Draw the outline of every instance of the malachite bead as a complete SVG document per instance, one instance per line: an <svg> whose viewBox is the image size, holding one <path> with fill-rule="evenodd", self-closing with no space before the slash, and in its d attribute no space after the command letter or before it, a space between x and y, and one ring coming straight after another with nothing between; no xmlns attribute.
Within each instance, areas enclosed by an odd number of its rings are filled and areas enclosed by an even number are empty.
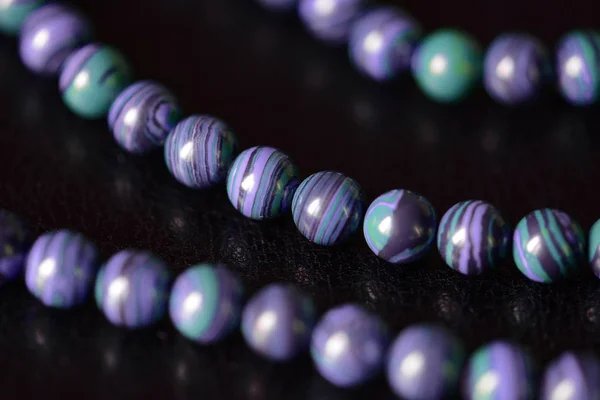
<svg viewBox="0 0 600 400"><path fill-rule="evenodd" d="M19 32L23 23L30 13L44 4L44 0L0 0L0 31L10 35L17 35Z"/></svg>
<svg viewBox="0 0 600 400"><path fill-rule="evenodd" d="M541 209L533 212L524 217L518 224L514 233L513 242L513 256L519 270L528 278L536 282L551 283L570 276L577 272L583 260L585 252L585 236L579 224L564 212L553 209Z"/></svg>
<svg viewBox="0 0 600 400"><path fill-rule="evenodd" d="M556 66L560 90L564 98L569 102L575 105L583 106L592 104L597 101L600 90L600 33L592 31L575 31L567 34L560 40L557 50L557 66Z"/></svg>
<svg viewBox="0 0 600 400"><path fill-rule="evenodd" d="M89 44L76 51L67 60L60 75L59 86L64 102L72 112L84 118L95 119L103 117L109 110L112 104L122 90L131 82L131 70L125 58L114 48L100 44Z"/></svg>
<svg viewBox="0 0 600 400"><path fill-rule="evenodd" d="M600 219L591 227L589 235L588 260L591 268L594 274L600 279Z"/></svg>
<svg viewBox="0 0 600 400"><path fill-rule="evenodd" d="M412 69L414 77L418 85L427 96L439 102L451 102L460 101L469 94L479 81L482 73L482 52L478 44L471 36L456 30L439 30L426 37L412 55Z"/></svg>

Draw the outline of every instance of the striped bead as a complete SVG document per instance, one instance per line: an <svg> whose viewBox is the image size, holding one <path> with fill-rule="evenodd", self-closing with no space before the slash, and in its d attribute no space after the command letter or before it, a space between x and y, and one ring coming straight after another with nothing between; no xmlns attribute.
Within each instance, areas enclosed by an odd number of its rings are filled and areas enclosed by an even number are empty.
<svg viewBox="0 0 600 400"><path fill-rule="evenodd" d="M44 4L44 0L0 0L0 32L11 35L17 35L19 32L23 23L30 14L32 12Z"/></svg>
<svg viewBox="0 0 600 400"><path fill-rule="evenodd" d="M26 257L30 247L30 235L28 230L22 220L12 213L4 210L0 210L0 286L9 281L16 279L21 273L23 269Z"/></svg>
<svg viewBox="0 0 600 400"><path fill-rule="evenodd" d="M399 264L412 262L421 258L430 250L434 243L437 221L435 210L429 201L420 195L407 190L393 190L383 194L374 200L367 210L364 221L363 228L364 237L370 249L379 257L391 263Z"/></svg>
<svg viewBox="0 0 600 400"><path fill-rule="evenodd" d="M578 353L566 352L550 363L546 370L542 381L540 397L541 400L589 400L600 399L600 361L593 353Z"/></svg>
<svg viewBox="0 0 600 400"><path fill-rule="evenodd" d="M557 50L557 66L556 66L560 90L564 98L569 102L575 105L590 105L597 101L600 90L600 34L592 31L576 31L566 34L560 41Z"/></svg>
<svg viewBox="0 0 600 400"><path fill-rule="evenodd" d="M588 260L590 264L593 273L600 279L600 219L591 227L589 235Z"/></svg>
<svg viewBox="0 0 600 400"><path fill-rule="evenodd" d="M100 270L96 279L95 290L96 303L111 323L117 326L122 326L130 328L142 328L158 322L166 314L170 280L169 268L162 261L152 254L146 251L124 250L112 256Z"/></svg>
<svg viewBox="0 0 600 400"><path fill-rule="evenodd" d="M187 118L178 123L166 139L164 152L165 162L172 175L181 183L187 187L197 189L206 188L222 182L226 177L229 169L238 151L237 138L231 129L222 121L214 117L195 115Z"/></svg>
<svg viewBox="0 0 600 400"><path fill-rule="evenodd" d="M449 267L465 275L478 275L495 268L508 252L511 233L509 228L497 209L487 202L476 200L469 200L457 204L448 210L441 220L437 238L437 242L439 253Z"/></svg>
<svg viewBox="0 0 600 400"><path fill-rule="evenodd" d="M125 89L116 99L109 110L108 119L109 126L118 144L126 150L133 153L144 153L162 145L169 133L182 118L182 112L175 98L170 91L161 85L151 81L142 81L134 84Z"/></svg>
<svg viewBox="0 0 600 400"><path fill-rule="evenodd" d="M361 0L299 0L298 11L301 19L309 32L317 38L326 42L336 45L342 44L347 41L351 27L361 11L365 1Z"/></svg>
<svg viewBox="0 0 600 400"><path fill-rule="evenodd" d="M293 196L299 184L298 171L295 165L287 155L274 148L262 146L257 146L243 151L235 160L229 172L227 180L227 191L229 199L234 207L245 216L256 220L260 220L279 216L287 212L290 207Z"/></svg>
<svg viewBox="0 0 600 400"><path fill-rule="evenodd" d="M97 248L82 235L66 230L61 230L44 234L35 241L26 260L25 273L25 279L28 290L46 306L60 308L70 308L82 304L86 299L90 291L99 263Z"/></svg>
<svg viewBox="0 0 600 400"><path fill-rule="evenodd" d="M579 269L585 250L585 238L582 230L578 223L562 211L551 209L541 209L530 213L519 222L514 233L513 242L513 256L518 268L525 276L534 281L548 283L553 282L572 275Z"/></svg>
<svg viewBox="0 0 600 400"><path fill-rule="evenodd" d="M357 230L363 217L364 211L364 198L362 190L356 181L337 172L324 171L315 173L304 180L298 188L294 196L292 206L293 219L300 233L309 240L317 244L327 246L339 244Z"/></svg>

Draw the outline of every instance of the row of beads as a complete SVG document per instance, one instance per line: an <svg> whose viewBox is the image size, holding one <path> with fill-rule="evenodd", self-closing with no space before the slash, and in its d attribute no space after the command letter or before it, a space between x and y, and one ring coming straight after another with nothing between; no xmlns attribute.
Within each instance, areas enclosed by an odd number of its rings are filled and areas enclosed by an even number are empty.
<svg viewBox="0 0 600 400"><path fill-rule="evenodd" d="M411 70L416 83L428 97L440 102L459 102L472 91L483 75L483 84L489 95L498 102L509 105L522 104L535 99L541 92L544 85L556 75L559 90L567 101L575 105L589 105L596 101L600 92L600 35L591 31L574 31L567 34L560 40L556 52L555 72L548 52L536 38L524 33L508 33L500 36L492 42L484 56L475 38L463 32L450 29L443 29L432 33L422 39L423 33L419 24L403 10L390 6L367 7L367 0L256 0L266 8L275 11L288 11L295 8L308 31L318 39L333 45L348 44L350 59L360 72L372 79L381 82L390 80Z"/></svg>
<svg viewBox="0 0 600 400"><path fill-rule="evenodd" d="M470 399L530 399L536 391L535 369L527 353L511 342L495 341L476 350L467 363L464 346L456 336L440 325L425 323L408 326L391 343L388 329L380 318L357 305L345 304L329 310L318 321L313 299L292 284L277 283L269 285L255 293L244 306L244 290L240 279L225 266L217 264L198 264L183 271L172 284L169 267L149 251L122 250L102 264L95 246L81 234L64 230L45 233L32 243L23 222L10 212L0 211L0 284L18 277L23 269L28 290L46 306L67 309L81 305L86 301L93 287L97 306L113 325L134 329L148 327L158 322L168 313L175 328L186 338L199 344L210 344L220 341L241 325L241 332L249 347L259 355L276 362L290 361L309 349L316 368L325 379L338 387L352 387L364 384L385 368L390 386L397 395L405 399L430 400L446 398L457 391L462 372L464 398ZM548 365L540 389L541 399L596 399L600 394L600 360L588 353L566 353Z"/></svg>

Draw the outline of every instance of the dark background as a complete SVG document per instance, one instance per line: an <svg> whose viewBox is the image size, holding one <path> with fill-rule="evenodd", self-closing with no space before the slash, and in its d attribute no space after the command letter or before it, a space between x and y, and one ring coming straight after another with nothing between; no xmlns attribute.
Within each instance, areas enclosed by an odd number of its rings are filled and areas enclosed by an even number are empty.
<svg viewBox="0 0 600 400"><path fill-rule="evenodd" d="M421 193L430 199L441 216L452 204L465 199L485 199L496 205L513 227L522 216L536 208L557 207L573 215L587 230L600 215L598 161L600 116L597 108L583 110L569 107L552 92L539 105L511 111L491 102L481 89L460 106L437 105L425 99L409 79L382 87L362 77L348 64L345 49L332 49L309 38L295 17L269 14L247 0L88 0L76 2L94 21L99 39L117 46L130 58L139 79L154 78L171 88L179 97L186 112L209 114L225 119L237 132L243 147L267 143L291 154L304 176L325 169L342 171L358 180L370 200L387 190L404 187ZM600 284L587 272L571 282L549 286L528 282L508 259L497 274L472 279L458 275L445 266L435 250L424 261L408 266L389 266L369 252L360 233L344 246L323 249L306 241L295 229L290 216L261 224L241 217L228 202L223 186L207 191L187 190L168 175L160 152L144 157L132 157L116 145L104 122L80 121L62 105L55 80L36 77L19 64L15 41L1 37L0 48L0 206L22 215L36 233L66 227L83 233L98 244L105 257L125 247L152 249L177 271L199 261L223 261L240 273L251 292L272 281L294 281L315 297L321 310L348 301L358 302L380 314L395 331L417 321L440 321L459 332L470 351L492 339L509 338L527 347L542 365L566 349L600 349ZM49 310L33 299L20 282L2 288L0 295L0 397L7 400L36 397L102 399L140 398L209 399L331 399L393 398L382 378L361 390L346 391L333 388L316 374L307 356L288 364L274 366L248 351L238 333L220 345L200 348L179 336L167 322L149 330L130 332L112 327L90 301L83 309L70 311ZM600 15L594 1L490 0L408 0L401 3L429 30L441 27L461 27L475 34L485 46L498 33L514 29L531 31L553 47L561 34L573 28L594 26Z"/></svg>

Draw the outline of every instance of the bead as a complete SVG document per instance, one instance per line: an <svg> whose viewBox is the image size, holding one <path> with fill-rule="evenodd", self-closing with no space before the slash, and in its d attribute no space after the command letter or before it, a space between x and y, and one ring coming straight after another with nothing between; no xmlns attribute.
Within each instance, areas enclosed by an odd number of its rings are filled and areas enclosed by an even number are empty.
<svg viewBox="0 0 600 400"><path fill-rule="evenodd" d="M486 54L484 62L484 85L488 94L497 101L509 105L514 105L523 103L533 100L541 91L542 87L549 79L551 72L549 55L541 43L535 38L526 34L511 33L499 36L490 46Z"/></svg>
<svg viewBox="0 0 600 400"><path fill-rule="evenodd" d="M593 273L600 279L600 219L591 227L589 235L588 260L590 264Z"/></svg>
<svg viewBox="0 0 600 400"><path fill-rule="evenodd" d="M23 221L15 215L5 210L0 210L0 286L7 282L15 279L21 274L30 245L30 235Z"/></svg>
<svg viewBox="0 0 600 400"><path fill-rule="evenodd" d="M151 81L141 81L130 86L120 93L109 110L108 123L117 143L126 150L133 153L144 153L162 145L169 133L182 118L182 112L173 94L161 85Z"/></svg>
<svg viewBox="0 0 600 400"><path fill-rule="evenodd" d="M334 385L341 387L350 387L359 385L367 381L379 372L383 365L389 340L387 328L379 317L366 311L357 305L343 305L328 311L322 318L315 328L312 338L311 347L311 354L316 367L320 374Z"/></svg>
<svg viewBox="0 0 600 400"><path fill-rule="evenodd" d="M67 6L56 4L50 4L32 12L23 24L20 37L19 50L22 61L31 71L45 75L54 75L58 73L66 60L77 48L89 42L93 35L91 25L87 19L77 11Z"/></svg>
<svg viewBox="0 0 600 400"><path fill-rule="evenodd" d="M35 241L26 260L25 271L25 279L28 290L46 306L58 308L71 308L82 304L87 298L99 265L99 257L96 247L81 234L63 230L43 234Z"/></svg>
<svg viewBox="0 0 600 400"><path fill-rule="evenodd" d="M72 112L84 118L92 119L99 118L105 115L120 92L130 83L131 73L128 63L118 51L109 46L98 44L89 44L78 50L68 58L60 75L59 86L64 102Z"/></svg>
<svg viewBox="0 0 600 400"><path fill-rule="evenodd" d="M578 223L562 211L551 209L541 209L533 212L524 217L518 224L514 233L513 242L513 256L519 270L529 279L538 282L550 283L573 275L579 269L585 250L585 238L582 230Z"/></svg>
<svg viewBox="0 0 600 400"><path fill-rule="evenodd" d="M174 283L170 297L169 306L170 317L174 325L181 334L191 340L204 344L216 342L226 336L239 324L242 310L243 288L239 278L222 265L199 264L188 269L181 274Z"/></svg>
<svg viewBox="0 0 600 400"><path fill-rule="evenodd" d="M300 17L306 27L316 38L335 45L343 44L347 41L352 24L358 16L364 3L364 0L299 0L298 8Z"/></svg>
<svg viewBox="0 0 600 400"><path fill-rule="evenodd" d="M519 347L508 342L496 341L479 348L471 357L466 367L463 394L465 400L511 399L520 400L533 399L533 366L530 357Z"/></svg>
<svg viewBox="0 0 600 400"><path fill-rule="evenodd" d="M429 201L420 195L407 190L393 190L383 194L374 200L367 210L363 226L364 237L370 249L379 257L391 263L399 264L412 262L421 258L430 250L434 243L437 221L435 210Z"/></svg>
<svg viewBox="0 0 600 400"><path fill-rule="evenodd" d="M24 21L30 14L32 12L44 4L44 0L0 0L0 31L10 35L17 35L19 32Z"/></svg>
<svg viewBox="0 0 600 400"><path fill-rule="evenodd" d="M170 276L168 268L162 261L147 251L123 250L112 256L100 270L96 279L95 290L96 303L111 323L117 326L122 326L130 328L142 328L153 324L162 319L167 310L167 304L169 292Z"/></svg>
<svg viewBox="0 0 600 400"><path fill-rule="evenodd" d="M411 63L414 77L418 85L427 96L440 102L453 102L462 100L476 85L481 75L482 63L481 51L478 44L471 36L456 30L440 30L427 36L413 54Z"/></svg>
<svg viewBox="0 0 600 400"><path fill-rule="evenodd" d="M595 103L598 97L600 90L600 33L589 31L573 31L564 36L560 41L557 50L557 72L560 90L564 98L572 104L581 106L588 105Z"/></svg>
<svg viewBox="0 0 600 400"><path fill-rule="evenodd" d="M387 81L410 69L410 58L421 33L421 29L414 19L403 11L394 7L381 7L369 12L358 19L351 29L349 44L349 51L350 57L355 66L365 75L377 81Z"/></svg>
<svg viewBox="0 0 600 400"><path fill-rule="evenodd" d="M591 400L600 398L600 360L591 353L575 353L567 352L562 355L551 363L547 368L542 381L540 396L541 400L555 400L559 399L574 400Z"/></svg>
<svg viewBox="0 0 600 400"><path fill-rule="evenodd" d="M387 370L387 376L391 387L398 396L408 400L434 400L447 398L455 394L466 355L464 348L459 339L443 327L431 324L418 324L407 328L401 332L392 345L388 355Z"/></svg>
<svg viewBox="0 0 600 400"><path fill-rule="evenodd" d="M228 171L238 151L237 138L231 129L221 120L208 116L191 116L178 123L166 139L164 152L165 162L170 172L179 182L188 187L197 189L209 187L224 181Z"/></svg>
<svg viewBox="0 0 600 400"><path fill-rule="evenodd" d="M509 228L497 209L487 202L476 200L470 200L456 204L445 213L441 220L437 238L439 253L449 267L465 275L478 275L495 268L508 252L511 233Z"/></svg>
<svg viewBox="0 0 600 400"><path fill-rule="evenodd" d="M249 346L260 355L274 361L284 361L292 359L308 348L312 331L315 324L316 315L314 303L310 297L296 287L286 284L272 284L262 289L251 298L244 309L242 319L242 333Z"/></svg>
<svg viewBox="0 0 600 400"><path fill-rule="evenodd" d="M293 196L299 183L298 171L295 165L287 155L274 148L262 146L257 146L243 151L235 160L228 174L227 181L227 192L229 199L234 207L245 216L257 220L276 217L285 213L290 207Z"/></svg>
<svg viewBox="0 0 600 400"><path fill-rule="evenodd" d="M256 0L260 5L266 9L273 11L287 11L293 9L296 5L298 0Z"/></svg>

